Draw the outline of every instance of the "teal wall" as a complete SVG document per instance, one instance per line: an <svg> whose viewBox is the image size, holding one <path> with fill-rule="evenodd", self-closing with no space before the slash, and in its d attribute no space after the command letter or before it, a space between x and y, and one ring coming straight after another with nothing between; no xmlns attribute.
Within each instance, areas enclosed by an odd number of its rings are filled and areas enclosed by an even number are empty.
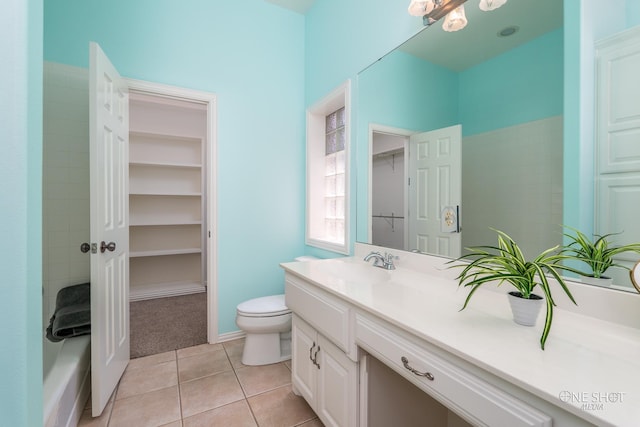
<svg viewBox="0 0 640 427"><path fill-rule="evenodd" d="M97 41L123 76L216 93L218 101L217 122L218 163L214 170L217 176L218 204L218 255L218 285L220 333L235 331L235 306L246 299L283 292L283 273L278 264L304 254L304 17L261 0L231 1L187 0L181 2L150 0L75 1L49 0L45 3L44 42L44 59L87 68L89 41Z"/></svg>
<svg viewBox="0 0 640 427"><path fill-rule="evenodd" d="M472 135L562 114L563 104L563 29L557 29L487 61L461 72L459 88L460 98L460 120L463 136Z"/></svg>
<svg viewBox="0 0 640 427"><path fill-rule="evenodd" d="M0 424L4 426L38 426L42 424L42 387L41 288L42 266L41 248L42 104L42 0L9 0L3 3L3 11L0 15L0 54L4 65L0 69L0 132L3 136L0 164L0 231L4 244L0 248L0 324L5 325L0 349Z"/></svg>

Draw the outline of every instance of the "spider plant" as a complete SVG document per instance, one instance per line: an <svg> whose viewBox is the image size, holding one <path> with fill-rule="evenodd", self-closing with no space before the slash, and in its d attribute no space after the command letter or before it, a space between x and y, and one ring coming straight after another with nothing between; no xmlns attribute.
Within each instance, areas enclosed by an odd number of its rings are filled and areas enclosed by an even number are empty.
<svg viewBox="0 0 640 427"><path fill-rule="evenodd" d="M609 267L618 267L630 270L625 266L614 262L614 257L626 252L634 252L640 254L640 244L638 243L619 246L613 246L610 237L621 233L611 233L603 235L595 235L593 240L589 239L586 235L578 230L571 227L566 227L573 231L575 235L565 233L564 236L570 239L571 243L565 247L564 252L568 254L573 258L584 262L590 267L592 272L591 276L595 278L602 278Z"/></svg>
<svg viewBox="0 0 640 427"><path fill-rule="evenodd" d="M466 264L458 264L451 267L462 267L462 271L457 277L460 286L471 287L461 310L466 308L475 292L484 284L494 282L500 285L505 282L511 284L518 292L520 297L526 299L540 299L533 292L536 287L540 287L546 298L546 312L545 323L540 340L541 347L544 351L545 343L550 331L553 317L553 308L556 304L553 299L549 282L549 277L555 278L572 302L576 303L559 271L570 271L580 274L576 269L563 265L563 261L572 257L559 252L559 245L544 251L532 260L527 260L517 243L504 232L492 229L498 233L498 246L479 246L467 248L470 252L450 262L465 260L470 262Z"/></svg>

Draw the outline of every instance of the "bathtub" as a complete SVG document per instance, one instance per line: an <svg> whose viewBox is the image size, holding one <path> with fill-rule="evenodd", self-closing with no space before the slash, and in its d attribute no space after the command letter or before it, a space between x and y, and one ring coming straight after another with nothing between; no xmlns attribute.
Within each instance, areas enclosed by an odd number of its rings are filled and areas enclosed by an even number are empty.
<svg viewBox="0 0 640 427"><path fill-rule="evenodd" d="M59 343L54 343L45 339L43 346L43 427L75 427L81 416L90 391L90 335L66 339Z"/></svg>

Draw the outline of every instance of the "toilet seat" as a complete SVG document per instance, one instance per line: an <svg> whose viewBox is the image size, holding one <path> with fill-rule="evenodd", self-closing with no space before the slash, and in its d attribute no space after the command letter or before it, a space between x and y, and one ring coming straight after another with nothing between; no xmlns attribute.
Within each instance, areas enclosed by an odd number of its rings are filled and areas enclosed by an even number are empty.
<svg viewBox="0 0 640 427"><path fill-rule="evenodd" d="M291 310L286 307L284 294L279 295L274 295L252 299L239 304L237 307L237 314L246 317L270 317L279 316L291 313Z"/></svg>

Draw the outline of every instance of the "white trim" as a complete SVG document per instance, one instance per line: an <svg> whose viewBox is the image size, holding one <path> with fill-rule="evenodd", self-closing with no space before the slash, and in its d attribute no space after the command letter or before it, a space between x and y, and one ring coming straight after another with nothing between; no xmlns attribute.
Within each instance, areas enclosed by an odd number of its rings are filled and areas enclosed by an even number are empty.
<svg viewBox="0 0 640 427"><path fill-rule="evenodd" d="M368 140L368 197L367 220L367 242L362 243L372 244L373 227L372 214L372 196L373 190L372 185L373 181L372 177L373 163L372 165L373 157L373 135L374 133L408 137L418 132L412 130L387 126L374 123L369 123ZM405 184L408 177L409 145L408 139L404 145L404 150L405 154L404 159L405 180L403 200L404 198L404 215L407 219L409 214L408 199L408 185ZM408 241L408 226L404 226L404 233L405 251Z"/></svg>
<svg viewBox="0 0 640 427"><path fill-rule="evenodd" d="M217 234L217 133L217 96L213 93L127 78L125 79L131 90L140 93L205 104L207 111L207 118L208 162L206 170L208 183L206 199L207 207L207 223L210 236L207 240L207 275L206 279L207 293L207 320L208 342L215 343L219 341L218 328L219 321L218 315Z"/></svg>
<svg viewBox="0 0 640 427"><path fill-rule="evenodd" d="M247 334L243 331L233 331L235 332L231 332L220 334L218 337L218 342L221 343L244 338Z"/></svg>
<svg viewBox="0 0 640 427"><path fill-rule="evenodd" d="M330 251L348 255L350 251L350 204L350 200L351 128L351 80L347 80L322 99L307 109L306 148L306 214L305 241L307 245L316 247ZM345 201L344 244L338 244L312 237L310 214L313 210L311 194L312 194L311 161L318 146L318 139L321 134L324 142L324 124L325 116L344 106L345 110ZM321 146L325 147L323 142Z"/></svg>

